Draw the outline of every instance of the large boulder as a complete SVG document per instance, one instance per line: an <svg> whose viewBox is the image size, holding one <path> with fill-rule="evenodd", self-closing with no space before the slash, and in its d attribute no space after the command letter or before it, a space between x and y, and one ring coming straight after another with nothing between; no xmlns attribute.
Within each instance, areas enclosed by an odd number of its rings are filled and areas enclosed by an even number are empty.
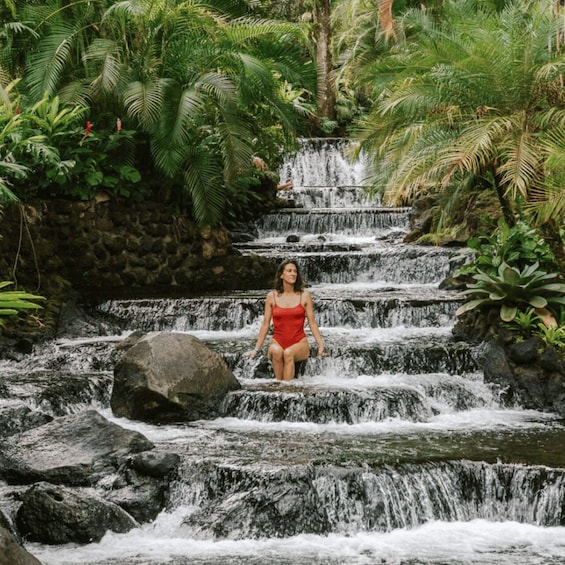
<svg viewBox="0 0 565 565"><path fill-rule="evenodd" d="M29 540L49 544L78 543L88 543L100 541L107 531L124 533L138 526L136 521L117 505L94 496L73 491L69 489L47 483L37 483L26 492L16 516L16 522L20 532Z"/></svg>
<svg viewBox="0 0 565 565"><path fill-rule="evenodd" d="M0 565L41 565L41 562L19 545L14 537L7 529L0 527Z"/></svg>
<svg viewBox="0 0 565 565"><path fill-rule="evenodd" d="M219 407L226 394L233 390L239 390L241 386L221 356L208 348L197 338L188 334L172 332L152 332L143 336L123 355L114 368L114 383L111 399L111 408L116 416L156 423L164 423L178 421L190 421L215 417L218 413Z"/></svg>
<svg viewBox="0 0 565 565"><path fill-rule="evenodd" d="M126 464L133 454L153 449L154 445L140 433L124 429L108 420L93 409L83 413L54 419L53 421L22 433L13 435L0 441L0 478L12 484L28 484L39 481L70 485L93 485L106 474L115 472Z"/></svg>

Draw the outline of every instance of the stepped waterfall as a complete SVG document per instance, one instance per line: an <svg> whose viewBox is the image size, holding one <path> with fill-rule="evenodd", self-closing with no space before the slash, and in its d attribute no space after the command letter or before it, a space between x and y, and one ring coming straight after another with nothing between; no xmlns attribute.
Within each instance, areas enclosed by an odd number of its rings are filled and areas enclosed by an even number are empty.
<svg viewBox="0 0 565 565"><path fill-rule="evenodd" d="M94 315L113 320L96 335L68 335L46 345L25 362L35 371L66 370L87 375L94 389L110 390L116 343L134 331L175 331L193 334L223 356L243 388L227 395L220 418L180 424L155 426L112 416L106 393L67 407L69 413L93 407L119 426L141 432L161 450L179 453L182 461L165 509L154 521L124 534L108 533L100 542L83 545L46 546L28 543L28 549L45 565L240 565L331 565L344 564L427 565L555 565L565 563L565 426L555 415L502 406L479 371L480 348L454 339L451 332L461 295L439 288L441 282L462 260L463 250L404 244L411 210L389 208L363 190L364 163L350 160L346 143L340 140L304 139L301 151L281 167L281 180L294 180L294 189L282 195L289 204L259 221L256 240L237 245L242 254L258 254L277 261L291 257L298 262L314 299L316 317L329 354L319 359L314 355L301 367L298 378L288 384L275 381L264 355L251 359L242 355L254 345L268 290L174 299L112 300L98 305ZM15 368L2 364L0 374Z"/></svg>

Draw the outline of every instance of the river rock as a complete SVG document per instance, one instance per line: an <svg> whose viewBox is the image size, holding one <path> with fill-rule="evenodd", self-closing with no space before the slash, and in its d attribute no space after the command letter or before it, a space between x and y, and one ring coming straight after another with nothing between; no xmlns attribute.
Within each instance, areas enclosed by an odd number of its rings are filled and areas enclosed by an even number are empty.
<svg viewBox="0 0 565 565"><path fill-rule="evenodd" d="M197 338L188 334L172 332L151 332L141 337L117 362L114 371L114 384L111 397L111 408L116 416L156 423L162 423L212 418L217 415L222 400L229 391L238 390L241 386L221 356L207 347Z"/></svg>
<svg viewBox="0 0 565 565"><path fill-rule="evenodd" d="M516 405L529 409L553 412L565 417L565 355L546 345L537 336L518 343L507 345L501 344L492 340L485 343L482 348L480 359L483 368L485 382L490 383L497 392L502 402L507 405Z"/></svg>
<svg viewBox="0 0 565 565"><path fill-rule="evenodd" d="M129 459L128 465L124 470L124 480L116 480L104 494L105 499L115 503L125 510L139 522L143 523L153 521L166 505L169 493L169 487L180 461L180 455L173 453L157 453L153 452L141 452Z"/></svg>
<svg viewBox="0 0 565 565"><path fill-rule="evenodd" d="M49 416L63 416L83 410L85 405L93 405L108 406L113 375L100 372L85 372L78 375L76 371L62 370L40 370L38 371L24 371L3 376L0 391L0 398L19 400ZM73 352L61 353L63 365L66 361L66 356Z"/></svg>
<svg viewBox="0 0 565 565"><path fill-rule="evenodd" d="M39 411L33 410L23 402L18 400L0 400L0 437L7 437L45 424L53 419L52 417Z"/></svg>
<svg viewBox="0 0 565 565"><path fill-rule="evenodd" d="M41 562L37 559L24 548L18 544L16 540L10 532L4 528L0 527L0 565L41 565Z"/></svg>
<svg viewBox="0 0 565 565"><path fill-rule="evenodd" d="M79 414L58 418L47 424L7 438L0 442L0 478L14 484L27 484L39 481L46 481L74 486L93 484L106 474L114 472L128 461L131 454L149 450L155 446L140 433L124 429L108 420L92 409Z"/></svg>
<svg viewBox="0 0 565 565"><path fill-rule="evenodd" d="M24 494L22 503L16 515L16 522L20 531L28 540L49 544L78 543L88 543L100 541L108 530L120 533L126 532L138 526L136 521L117 505L88 494L78 493L66 488L42 482L34 485Z"/></svg>

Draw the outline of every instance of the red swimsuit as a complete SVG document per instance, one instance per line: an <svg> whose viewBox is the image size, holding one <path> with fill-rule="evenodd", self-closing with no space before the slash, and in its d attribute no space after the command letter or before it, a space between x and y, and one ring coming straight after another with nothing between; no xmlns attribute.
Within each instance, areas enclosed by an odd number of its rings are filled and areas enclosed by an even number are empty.
<svg viewBox="0 0 565 565"><path fill-rule="evenodd" d="M306 311L301 303L295 307L285 308L278 306L275 301L272 311L272 318L274 330L273 333L273 338L284 350L297 343L306 337L304 326Z"/></svg>

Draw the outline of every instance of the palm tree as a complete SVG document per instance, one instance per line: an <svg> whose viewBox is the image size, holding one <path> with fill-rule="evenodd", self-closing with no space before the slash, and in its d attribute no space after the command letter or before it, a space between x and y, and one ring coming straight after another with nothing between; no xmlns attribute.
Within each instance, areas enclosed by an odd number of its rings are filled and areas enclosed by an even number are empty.
<svg viewBox="0 0 565 565"><path fill-rule="evenodd" d="M387 199L394 204L407 204L422 194L437 193L454 186L488 187L496 192L506 221L512 226L516 216L524 213L524 203L531 203L532 190L546 188L551 165L548 140L561 135L565 126L565 93L562 87L562 74L565 69L565 54L551 48L560 29L559 19L541 3L512 3L499 12L480 8L473 2L453 2L445 6L445 18L438 24L419 10L409 21L421 30L416 41L408 41L395 47L381 60L367 63L364 76L373 76L374 106L368 118L357 130L362 150L374 157L376 171L373 179L374 187L383 186ZM555 225L546 221L540 228L554 235L553 250L561 265L565 266L562 239L555 239Z"/></svg>
<svg viewBox="0 0 565 565"><path fill-rule="evenodd" d="M241 178L249 174L253 154L259 150L273 164L275 158L267 153L290 147L305 115L313 110L301 100L312 98L309 92L315 92L315 69L306 50L306 35L300 25L251 18L247 2L212 2L177 0L135 0L62 3L58 0L50 0L46 4L32 5L27 13L41 36L27 60L28 68L24 83L29 96L38 100L46 92L59 95L62 101L91 107L91 121L96 125L113 124L118 118L148 137L155 166L173 185L180 186L190 198L196 219L202 224L219 222L226 209L228 201L244 189ZM226 13L226 5L234 11Z"/></svg>

